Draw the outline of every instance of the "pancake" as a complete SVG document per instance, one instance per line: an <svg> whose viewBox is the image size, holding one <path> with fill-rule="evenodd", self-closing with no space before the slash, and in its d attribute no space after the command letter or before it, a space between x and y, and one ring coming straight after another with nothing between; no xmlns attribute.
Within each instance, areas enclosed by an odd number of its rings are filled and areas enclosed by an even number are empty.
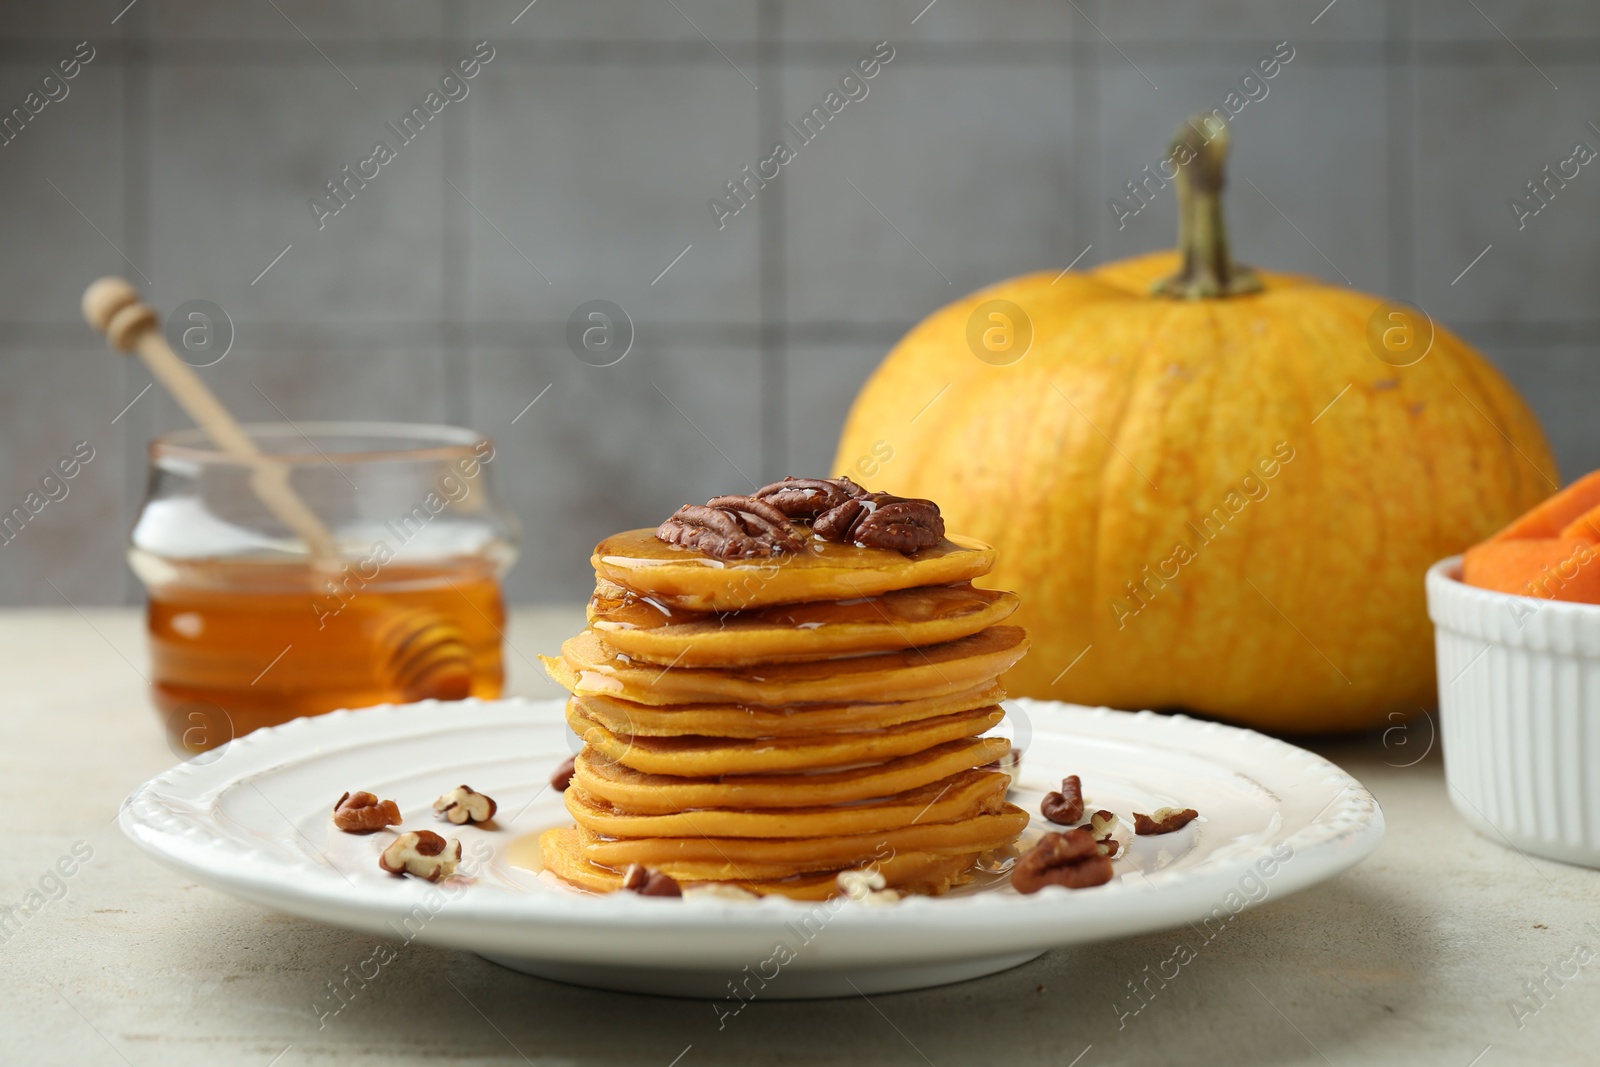
<svg viewBox="0 0 1600 1067"><path fill-rule="evenodd" d="M1009 617L1020 603L1014 593L976 589L969 584L896 590L874 597L780 605L735 613L701 613L672 608L601 578L589 605L588 620L610 645L636 660L687 667L729 667L765 663L800 661L937 644L974 634Z"/></svg>
<svg viewBox="0 0 1600 1067"><path fill-rule="evenodd" d="M997 706L901 724L878 731L842 735L832 734L754 740L698 737L646 738L615 735L584 715L570 700L565 714L570 728L591 747L590 759L612 761L645 773L694 778L716 775L792 771L875 763L913 754L942 743L983 734L998 724L1005 713Z"/></svg>
<svg viewBox="0 0 1600 1067"><path fill-rule="evenodd" d="M602 696L584 695L573 697L587 716L614 733L633 736L667 736L700 735L733 738L755 738L857 732L998 704L1006 695L997 681L957 693L892 703L832 703L770 707L735 704L685 704L654 707Z"/></svg>
<svg viewBox="0 0 1600 1067"><path fill-rule="evenodd" d="M620 837L649 837L653 836L762 838L781 837L832 837L877 832L916 824L925 819L931 823L951 822L1001 810L1010 778L999 771L964 770L944 780L876 800L837 805L746 811L717 808L659 814L640 814L623 811L592 797L575 784L563 794L566 808L580 826L598 834Z"/></svg>
<svg viewBox="0 0 1600 1067"><path fill-rule="evenodd" d="M998 812L940 824L924 822L905 827L865 834L810 838L734 838L692 837L608 838L578 827L583 854L590 862L620 870L634 862L689 880L718 880L744 878L779 878L825 869L844 869L863 865L881 857L917 852L951 855L975 855L1010 843L1028 825L1028 813L1007 803Z"/></svg>
<svg viewBox="0 0 1600 1067"><path fill-rule="evenodd" d="M911 553L810 540L801 551L780 556L722 560L658 540L652 528L616 533L597 544L591 559L597 575L671 607L697 611L734 611L783 604L869 597L897 589L967 582L990 571L997 556L992 548L974 539L947 537L938 545Z"/></svg>
<svg viewBox="0 0 1600 1067"><path fill-rule="evenodd" d="M890 694L900 699L952 694L995 679L1023 656L1029 644L1025 631L1017 626L994 626L967 637L928 647L803 663L776 664L755 670L669 667L634 663L589 629L563 643L561 659L541 658L550 677L574 694L611 696L649 705L702 702L770 705L872 700Z"/></svg>
<svg viewBox="0 0 1600 1067"><path fill-rule="evenodd" d="M884 876L886 886L908 892L939 893L966 878L975 855L947 855L922 852L904 852L873 862L875 870ZM584 853L579 830L568 827L548 831L539 838L544 867L571 884L599 893L610 893L621 888L622 872L591 863ZM686 887L713 882L732 885L760 895L780 895L799 900L824 900L837 894L837 869L769 879L726 877L694 879L680 873L673 875Z"/></svg>
<svg viewBox="0 0 1600 1067"><path fill-rule="evenodd" d="M916 753L877 764L824 773L732 775L692 778L643 773L606 758L590 759L587 749L576 757L572 786L618 809L638 814L664 814L700 808L764 809L806 807L859 801L902 793L999 759L1009 751L1010 741L1004 737L951 740Z"/></svg>

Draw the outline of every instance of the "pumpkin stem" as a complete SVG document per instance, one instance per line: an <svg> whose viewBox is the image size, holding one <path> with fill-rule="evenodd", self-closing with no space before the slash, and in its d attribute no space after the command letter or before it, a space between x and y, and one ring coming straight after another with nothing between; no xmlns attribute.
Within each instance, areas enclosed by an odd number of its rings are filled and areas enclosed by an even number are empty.
<svg viewBox="0 0 1600 1067"><path fill-rule="evenodd" d="M1179 272L1154 284L1154 293L1184 299L1223 297L1261 291L1262 282L1250 268L1231 262L1223 216L1221 196L1230 137L1227 125L1208 112L1180 126L1171 144L1171 159L1178 167L1176 186L1179 225L1178 246L1182 258Z"/></svg>

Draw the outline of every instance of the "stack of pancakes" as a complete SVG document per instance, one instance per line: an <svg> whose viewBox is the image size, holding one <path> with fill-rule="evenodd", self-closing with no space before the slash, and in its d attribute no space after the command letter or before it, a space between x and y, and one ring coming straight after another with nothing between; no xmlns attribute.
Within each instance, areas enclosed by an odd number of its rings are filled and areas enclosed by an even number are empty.
<svg viewBox="0 0 1600 1067"><path fill-rule="evenodd" d="M660 541L650 529L608 537L595 549L596 590L588 611L590 626L544 662L549 675L571 692L567 721L585 743L564 800L577 825L548 831L540 840L545 867L578 887L617 890L629 865L640 864L685 884L726 883L757 893L818 900L835 894L838 873L868 866L901 891L939 892L965 879L979 855L1013 843L1029 816L1005 800L1009 776L993 765L1010 751L1006 738L982 737L1002 720L1000 675L1027 651L1024 630L1000 624L1018 605L1014 594L974 588L969 582L992 568L994 551L978 542L949 538L911 553L810 540L796 553L768 558L716 559Z"/></svg>

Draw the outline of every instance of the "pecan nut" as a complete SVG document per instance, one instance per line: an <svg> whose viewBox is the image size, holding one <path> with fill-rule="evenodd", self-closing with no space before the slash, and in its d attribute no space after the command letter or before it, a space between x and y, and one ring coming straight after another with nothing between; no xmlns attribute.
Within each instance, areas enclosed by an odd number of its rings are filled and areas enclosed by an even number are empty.
<svg viewBox="0 0 1600 1067"><path fill-rule="evenodd" d="M463 784L451 792L441 796L433 803L433 811L453 824L484 823L492 819L497 809L497 803L491 798L475 791Z"/></svg>
<svg viewBox="0 0 1600 1067"><path fill-rule="evenodd" d="M812 521L812 533L825 540L910 553L941 543L945 530L942 516L933 501L869 492L846 477L826 479L788 477L757 489L751 496L717 496L702 505L684 505L657 528L656 538L718 558L731 559L778 555L799 551L803 546L789 520Z"/></svg>
<svg viewBox="0 0 1600 1067"><path fill-rule="evenodd" d="M678 883L671 877L661 872L650 869L640 864L630 864L624 873L621 888L645 896L682 897L682 891Z"/></svg>
<svg viewBox="0 0 1600 1067"><path fill-rule="evenodd" d="M432 882L437 882L454 874L461 859L461 843L456 839L446 839L431 831L424 830L401 834L380 854L378 864L386 872L398 876L409 875Z"/></svg>
<svg viewBox="0 0 1600 1067"><path fill-rule="evenodd" d="M370 834L391 825L399 825L403 820L397 805L393 800L380 800L370 792L360 791L354 793L346 792L334 806L332 818L335 825L339 830L354 834Z"/></svg>
<svg viewBox="0 0 1600 1067"><path fill-rule="evenodd" d="M575 757L569 757L553 773L550 779L550 786L558 792L564 792L569 786L575 773Z"/></svg>
<svg viewBox="0 0 1600 1067"><path fill-rule="evenodd" d="M1102 854L1114 858L1123 850L1122 842L1117 835L1121 826L1119 818L1108 810L1101 809L1093 813L1090 822L1090 830Z"/></svg>
<svg viewBox="0 0 1600 1067"><path fill-rule="evenodd" d="M1082 819L1085 807L1079 775L1071 775L1063 779L1060 791L1046 794L1041 804L1041 813L1051 822L1064 825L1074 825Z"/></svg>
<svg viewBox="0 0 1600 1067"><path fill-rule="evenodd" d="M919 498L904 498L885 493L873 493L863 498L851 498L818 515L813 522L813 533L827 541L894 550L907 554L939 544L944 537L945 527L938 506L931 501Z"/></svg>
<svg viewBox="0 0 1600 1067"><path fill-rule="evenodd" d="M1199 816L1194 809L1180 809L1172 807L1163 807L1158 809L1151 815L1134 812L1135 833L1142 836L1159 835L1177 831Z"/></svg>
<svg viewBox="0 0 1600 1067"><path fill-rule="evenodd" d="M812 528L815 535L825 540L837 543L844 543L850 540L855 528L866 515L872 505L867 500L849 499L819 515L814 519Z"/></svg>
<svg viewBox="0 0 1600 1067"><path fill-rule="evenodd" d="M784 513L769 503L746 496L717 496L702 505L684 505L658 527L656 537L662 541L698 551L713 558L732 559L778 555L796 552L802 547Z"/></svg>
<svg viewBox="0 0 1600 1067"><path fill-rule="evenodd" d="M1058 885L1070 889L1086 888L1107 883L1115 876L1111 857L1101 853L1098 843L1089 829L1078 828L1062 833L1049 833L1017 861L1010 874L1012 886L1021 894L1033 894L1048 885Z"/></svg>
<svg viewBox="0 0 1600 1067"><path fill-rule="evenodd" d="M765 501L790 518L810 520L852 499L861 499L868 496L867 491L847 477L835 479L797 478L791 476L760 488L751 495L756 499Z"/></svg>

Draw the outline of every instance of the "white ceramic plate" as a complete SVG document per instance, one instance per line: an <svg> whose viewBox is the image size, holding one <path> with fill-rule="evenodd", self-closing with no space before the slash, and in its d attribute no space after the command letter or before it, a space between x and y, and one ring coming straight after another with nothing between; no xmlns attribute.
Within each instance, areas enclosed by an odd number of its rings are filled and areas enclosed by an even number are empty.
<svg viewBox="0 0 1600 1067"><path fill-rule="evenodd" d="M918 988L971 978L1020 964L1053 947L1210 922L1216 928L1236 911L1311 885L1355 864L1377 847L1385 826L1376 800L1356 780L1317 755L1257 733L1182 717L1020 700L1007 702L1009 730L1027 750L1012 801L1033 812L1066 773L1080 774L1089 804L1122 815L1169 805L1196 808L1203 817L1175 834L1137 839L1116 863L1117 880L1091 889L1018 895L1003 881L938 898L913 897L885 907L845 901L809 904L771 897L755 902L586 894L507 862L513 840L570 821L547 777L576 745L561 716L562 700L425 703L343 711L260 730L149 781L127 799L119 817L124 832L158 859L204 884L275 910L385 936L469 950L528 973L591 986L683 996L726 997L733 981L769 1000ZM329 810L344 791L363 789L399 802L407 829L430 828L462 840L469 877L437 885L382 874L375 860L388 835L351 836L333 829ZM443 824L430 811L434 797L463 782L496 798L501 809L493 829ZM1031 835L1051 826L1036 817Z"/></svg>

